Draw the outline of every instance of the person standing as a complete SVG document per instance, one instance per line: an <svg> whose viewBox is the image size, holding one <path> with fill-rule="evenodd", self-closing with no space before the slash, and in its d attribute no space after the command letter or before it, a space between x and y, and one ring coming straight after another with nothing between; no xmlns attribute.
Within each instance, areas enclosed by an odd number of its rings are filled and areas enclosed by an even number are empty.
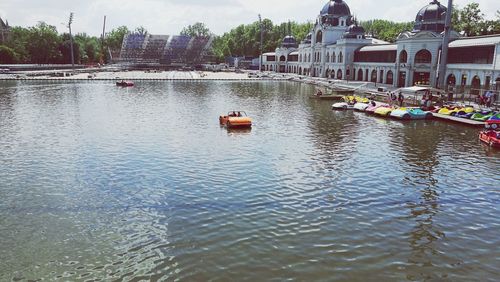
<svg viewBox="0 0 500 282"><path fill-rule="evenodd" d="M401 91L400 91L398 95L399 106L402 107L404 102L404 96Z"/></svg>
<svg viewBox="0 0 500 282"><path fill-rule="evenodd" d="M484 95L484 99L486 106L487 107L491 107L492 103L492 95L491 91L488 90Z"/></svg>

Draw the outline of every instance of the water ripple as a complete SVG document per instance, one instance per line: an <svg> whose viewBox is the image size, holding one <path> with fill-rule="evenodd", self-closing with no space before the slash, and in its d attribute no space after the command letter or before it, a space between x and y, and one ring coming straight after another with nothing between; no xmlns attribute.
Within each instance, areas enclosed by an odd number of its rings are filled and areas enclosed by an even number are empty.
<svg viewBox="0 0 500 282"><path fill-rule="evenodd" d="M477 141L478 130L435 121L401 122L349 112L331 112L331 103L307 98L315 90L311 86L286 82L137 83L135 88L122 89L106 83L62 83L9 82L0 89L0 226L0 280L50 280L115 281L166 280L188 281L209 280L342 280L361 280L371 276L375 280L495 280L500 274L498 245L500 193L500 153L486 148ZM246 131L229 131L219 126L217 116L232 109L242 109L252 115L255 127Z"/></svg>

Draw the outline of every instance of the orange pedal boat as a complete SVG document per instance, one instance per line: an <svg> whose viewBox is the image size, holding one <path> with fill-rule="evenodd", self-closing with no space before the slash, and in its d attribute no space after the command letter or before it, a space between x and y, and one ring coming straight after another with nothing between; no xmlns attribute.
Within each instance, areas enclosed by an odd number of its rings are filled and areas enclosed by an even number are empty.
<svg viewBox="0 0 500 282"><path fill-rule="evenodd" d="M498 120L488 120L486 124L486 130L482 131L479 136L479 139L490 146L496 148L500 148L500 121Z"/></svg>
<svg viewBox="0 0 500 282"><path fill-rule="evenodd" d="M250 128L252 125L252 119L247 116L246 112L242 111L233 111L228 113L228 114L224 116L220 116L219 119L220 125L225 126L228 128Z"/></svg>

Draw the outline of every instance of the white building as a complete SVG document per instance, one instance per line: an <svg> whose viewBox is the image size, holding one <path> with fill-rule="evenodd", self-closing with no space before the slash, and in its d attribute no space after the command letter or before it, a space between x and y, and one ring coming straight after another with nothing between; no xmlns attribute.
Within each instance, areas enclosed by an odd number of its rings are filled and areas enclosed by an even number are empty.
<svg viewBox="0 0 500 282"><path fill-rule="evenodd" d="M299 45L291 35L285 38L281 47L277 48L275 52L263 54L262 70L339 79L375 82L400 87L406 87L414 85L436 85L439 66L439 59L443 38L447 8L435 0L418 11L413 30L402 33L394 44L367 37L363 28L354 23L349 6L343 0L330 0L322 9L310 34ZM472 92L478 92L482 89L500 89L500 35L462 38L456 32L452 32L449 47L449 54L446 75L446 83L459 91L472 88Z"/></svg>

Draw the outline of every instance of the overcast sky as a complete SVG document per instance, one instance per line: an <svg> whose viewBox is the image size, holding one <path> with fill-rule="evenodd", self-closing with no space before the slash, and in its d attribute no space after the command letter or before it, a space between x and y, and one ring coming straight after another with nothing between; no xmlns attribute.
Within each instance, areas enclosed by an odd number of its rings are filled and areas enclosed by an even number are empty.
<svg viewBox="0 0 500 282"><path fill-rule="evenodd" d="M276 23L285 22L289 20L304 22L315 19L327 0L200 0L52 0L0 0L0 18L8 20L11 26L21 26L26 27L34 25L41 20L56 26L61 33L65 28L63 23L67 22L70 11L75 13L73 28L75 32L85 32L92 35L99 35L102 31L103 16L107 15L107 31L118 26L125 25L132 29L139 26L144 26L151 34L178 34L183 27L198 21L203 22L216 34L221 34L240 24L245 24L256 21L259 13L265 18L269 18ZM385 19L395 21L413 21L418 10L430 2L430 0L379 0L375 1L359 0L346 0L352 12L359 20L378 19ZM494 18L495 12L500 9L499 0L478 0L481 9L487 18ZM454 0L455 5L462 7L471 1L465 0ZM447 1L443 0L442 4L447 5Z"/></svg>

